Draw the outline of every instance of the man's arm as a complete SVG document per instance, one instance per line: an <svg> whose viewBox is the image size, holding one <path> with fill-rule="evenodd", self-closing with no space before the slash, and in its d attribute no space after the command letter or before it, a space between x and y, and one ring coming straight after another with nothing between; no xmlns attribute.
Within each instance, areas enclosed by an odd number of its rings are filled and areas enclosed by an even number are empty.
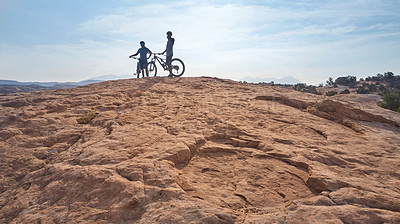
<svg viewBox="0 0 400 224"><path fill-rule="evenodd" d="M166 52L168 48L169 41L170 41L173 43L171 44L173 47L175 40L174 38L170 38L172 39L168 40L166 48L161 54L167 53Z"/></svg>
<svg viewBox="0 0 400 224"><path fill-rule="evenodd" d="M134 54L129 56L129 58L132 57L137 56L139 54L139 50L138 49L137 53Z"/></svg>
<svg viewBox="0 0 400 224"><path fill-rule="evenodd" d="M168 41L165 49L161 54L162 54L166 53L168 45Z"/></svg>

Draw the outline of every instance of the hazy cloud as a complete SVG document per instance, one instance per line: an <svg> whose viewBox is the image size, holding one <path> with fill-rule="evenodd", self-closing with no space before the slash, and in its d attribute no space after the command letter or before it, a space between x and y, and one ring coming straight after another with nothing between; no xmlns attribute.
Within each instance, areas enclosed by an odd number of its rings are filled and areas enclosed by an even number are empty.
<svg viewBox="0 0 400 224"><path fill-rule="evenodd" d="M30 60L20 59L36 68L36 75L48 78L53 76L53 80L88 78L93 75L116 74L126 74L132 72L134 63L126 57L137 50L139 41L144 40L153 52L163 51L165 47L165 31L172 30L176 39L175 54L187 63L187 75L210 75L236 79L249 75L270 77L274 76L281 77L291 75L300 80L314 83L322 81L329 75L346 75L350 73L357 75L370 75L387 70L399 73L399 55L392 52L399 49L399 39L400 17L395 9L400 9L399 4L388 1L302 1L207 1L174 1L166 3L162 1L154 1L141 4L118 1L121 5L94 16L76 25L74 30L80 38L70 43L32 46L28 49L20 49L16 46L1 47L0 58L11 62L1 68L1 73L22 75L25 71L16 65L14 52L29 51ZM377 50L393 58L385 59L375 54L368 53Z"/></svg>

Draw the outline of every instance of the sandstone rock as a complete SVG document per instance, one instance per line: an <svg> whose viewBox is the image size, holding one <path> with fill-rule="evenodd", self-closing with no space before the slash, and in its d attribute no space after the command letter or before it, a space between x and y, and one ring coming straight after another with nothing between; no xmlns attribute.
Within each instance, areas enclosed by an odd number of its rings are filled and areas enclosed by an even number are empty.
<svg viewBox="0 0 400 224"><path fill-rule="evenodd" d="M400 114L377 107L377 98L362 95L335 96L327 100L322 96L297 92L288 87L248 84L214 78L174 78L153 77L144 79L119 80L93 84L72 89L0 95L0 223L400 223L400 138ZM98 113L87 122L76 122L80 118L90 112Z"/></svg>

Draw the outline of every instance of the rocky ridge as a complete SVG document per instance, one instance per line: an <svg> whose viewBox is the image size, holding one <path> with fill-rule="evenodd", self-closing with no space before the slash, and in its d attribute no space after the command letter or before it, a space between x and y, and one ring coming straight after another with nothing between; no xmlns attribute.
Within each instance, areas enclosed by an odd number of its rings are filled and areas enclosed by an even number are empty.
<svg viewBox="0 0 400 224"><path fill-rule="evenodd" d="M400 114L378 107L376 98L363 95L342 95L327 97L297 92L288 88L259 84L248 84L213 78L175 78L153 77L153 78L110 81L69 89L43 91L0 96L0 223L267 223L400 223ZM98 114L87 124L81 124L76 121L90 112Z"/></svg>

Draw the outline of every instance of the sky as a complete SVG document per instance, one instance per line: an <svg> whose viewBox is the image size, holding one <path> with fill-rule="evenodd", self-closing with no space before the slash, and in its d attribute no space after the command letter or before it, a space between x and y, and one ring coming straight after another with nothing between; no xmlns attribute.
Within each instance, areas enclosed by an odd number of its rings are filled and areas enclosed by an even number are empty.
<svg viewBox="0 0 400 224"><path fill-rule="evenodd" d="M152 52L161 52L165 50L166 42L166 32L171 30L175 39L174 56L183 60L186 66L185 76L208 76L240 80L244 77L271 78L279 78L290 76L309 84L317 84L325 81L330 77L354 75L360 78L390 71L400 75L400 0L327 0L323 1L311 0L195 0L174 1L162 0L142 1L120 0L0 0L0 79L23 81L79 81L102 75L130 75L135 71L136 61L127 57L136 52L140 46L139 42L143 40Z"/></svg>

